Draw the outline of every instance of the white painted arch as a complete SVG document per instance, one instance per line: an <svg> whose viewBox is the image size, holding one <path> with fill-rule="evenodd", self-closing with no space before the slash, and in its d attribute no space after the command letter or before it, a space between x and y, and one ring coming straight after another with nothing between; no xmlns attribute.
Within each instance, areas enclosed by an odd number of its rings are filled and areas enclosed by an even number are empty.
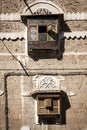
<svg viewBox="0 0 87 130"><path fill-rule="evenodd" d="M58 6L52 2L51 1L41 0L37 0L37 1L30 4L29 7L25 7L23 11L22 15L31 15L31 12L34 13L35 12L39 9L45 9L50 11L48 12L51 12L53 14L63 14L64 13L62 9ZM30 10L31 10L31 11L30 11Z"/></svg>

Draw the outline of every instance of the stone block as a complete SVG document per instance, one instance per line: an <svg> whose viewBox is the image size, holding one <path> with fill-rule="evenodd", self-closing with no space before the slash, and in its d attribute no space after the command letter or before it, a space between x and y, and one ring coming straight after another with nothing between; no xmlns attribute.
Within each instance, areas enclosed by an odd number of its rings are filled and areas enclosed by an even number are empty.
<svg viewBox="0 0 87 130"><path fill-rule="evenodd" d="M12 0L5 0L3 1L2 2L2 12L5 13L15 13L19 11L20 9L20 0L14 0L16 1Z"/></svg>
<svg viewBox="0 0 87 130"><path fill-rule="evenodd" d="M65 32L74 31L83 31L81 30L86 31L87 31L87 21L77 21L79 22L75 21L67 21L66 23L65 21L64 30Z"/></svg>
<svg viewBox="0 0 87 130"><path fill-rule="evenodd" d="M79 39L75 39L73 40L65 40L65 52L74 52L72 53L76 52L77 54L80 53L86 53L87 51L87 39L83 40L84 39L77 40Z"/></svg>

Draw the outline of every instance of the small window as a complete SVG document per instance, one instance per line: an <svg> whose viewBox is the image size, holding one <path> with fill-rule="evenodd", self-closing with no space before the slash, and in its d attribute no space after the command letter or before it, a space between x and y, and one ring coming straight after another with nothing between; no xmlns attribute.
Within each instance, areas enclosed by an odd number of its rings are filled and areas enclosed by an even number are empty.
<svg viewBox="0 0 87 130"><path fill-rule="evenodd" d="M38 98L37 102L38 104L38 115L56 115L60 114L60 98L59 97L55 98L44 98L44 96L42 100L42 98Z"/></svg>
<svg viewBox="0 0 87 130"><path fill-rule="evenodd" d="M47 26L38 26L39 39L39 41L47 41Z"/></svg>
<svg viewBox="0 0 87 130"><path fill-rule="evenodd" d="M57 24L50 24L46 25L29 25L29 29L28 27L29 33L29 41L57 41L58 34L56 33L58 33L57 30ZM49 28L50 26L50 30Z"/></svg>
<svg viewBox="0 0 87 130"><path fill-rule="evenodd" d="M47 33L47 26L39 26L39 33Z"/></svg>

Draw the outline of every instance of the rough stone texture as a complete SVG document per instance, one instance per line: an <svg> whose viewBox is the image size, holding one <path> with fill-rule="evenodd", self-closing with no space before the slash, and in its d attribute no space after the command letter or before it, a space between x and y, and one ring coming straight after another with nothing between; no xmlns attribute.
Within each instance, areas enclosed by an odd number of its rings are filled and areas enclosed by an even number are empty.
<svg viewBox="0 0 87 130"><path fill-rule="evenodd" d="M57 0L53 1L55 0L49 0L55 3L61 7L62 9L63 7L63 11L70 12L83 12L83 9L85 13L87 10L87 5L86 7L87 1L83 0L64 0L66 1L61 0Z"/></svg>
<svg viewBox="0 0 87 130"><path fill-rule="evenodd" d="M39 59L39 60L35 62L36 61L32 60L32 58L28 60L28 63L26 59L26 64L27 68L36 69L57 69L55 70L59 69L63 69L67 68L68 69L73 69L71 68L75 69L86 68L87 67L86 63L87 65L87 56L85 55L80 55L82 56L78 55L64 55L62 60L60 61L55 58L53 59L48 60L50 59L42 59L44 60ZM46 63L46 67L45 65Z"/></svg>
<svg viewBox="0 0 87 130"><path fill-rule="evenodd" d="M16 1L12 0L2 0L2 12L5 13L9 13L18 12L20 8L20 4L21 6L20 2L21 4L20 0L14 0Z"/></svg>
<svg viewBox="0 0 87 130"><path fill-rule="evenodd" d="M19 32L25 30L25 27L23 23L19 22L14 22L10 21L12 22L5 21L1 21L0 24L0 32Z"/></svg>
<svg viewBox="0 0 87 130"><path fill-rule="evenodd" d="M65 40L65 52L84 52L82 53L87 52L87 39L83 40L85 39L79 39L81 40L77 39L73 39L75 40Z"/></svg>
<svg viewBox="0 0 87 130"><path fill-rule="evenodd" d="M87 21L77 21L79 22L75 21L66 21L64 27L64 31L66 32L71 31L69 32L76 31L81 31L84 30L82 31L87 31Z"/></svg>
<svg viewBox="0 0 87 130"><path fill-rule="evenodd" d="M8 40L1 41L0 39L0 53L8 53L9 55L10 51L12 53L25 53L25 41L23 40L19 41L21 40L13 41L10 40L6 41Z"/></svg>

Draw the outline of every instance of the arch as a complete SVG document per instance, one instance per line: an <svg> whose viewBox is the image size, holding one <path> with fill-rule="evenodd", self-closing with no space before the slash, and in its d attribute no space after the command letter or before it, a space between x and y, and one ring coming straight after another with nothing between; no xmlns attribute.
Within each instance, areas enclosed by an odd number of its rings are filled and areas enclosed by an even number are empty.
<svg viewBox="0 0 87 130"><path fill-rule="evenodd" d="M29 7L25 7L22 14L25 15L38 14L36 12L41 9L41 11L47 10L45 12L48 10L48 12L49 12L53 14L63 14L64 13L62 9L58 6L52 2L43 0L37 0L37 1L32 3L32 4L29 5ZM32 13L31 14L31 12L32 12Z"/></svg>

